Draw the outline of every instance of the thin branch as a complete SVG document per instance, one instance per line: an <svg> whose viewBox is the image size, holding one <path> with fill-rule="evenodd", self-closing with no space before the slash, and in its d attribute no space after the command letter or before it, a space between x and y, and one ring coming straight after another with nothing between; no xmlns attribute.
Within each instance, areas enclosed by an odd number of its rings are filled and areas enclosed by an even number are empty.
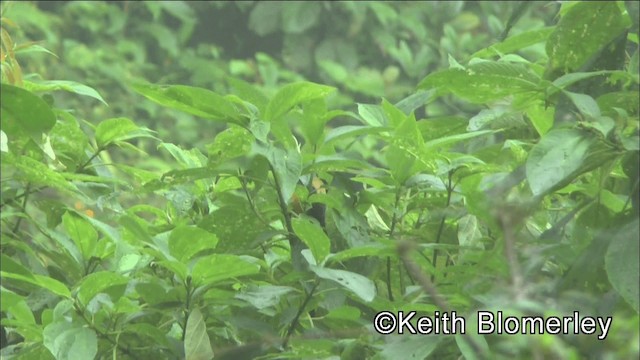
<svg viewBox="0 0 640 360"><path fill-rule="evenodd" d="M434 304L440 308L444 312L451 313L451 307L439 293L436 287L431 280L422 270L410 257L410 252L413 248L413 244L406 241L402 241L398 243L397 250L401 260L404 264L408 272L417 282L425 293L429 295ZM464 337L464 340L469 344L480 359L486 359L485 355L481 347L473 337Z"/></svg>
<svg viewBox="0 0 640 360"><path fill-rule="evenodd" d="M450 206L451 198L453 190L452 185L452 177L454 172L453 170L448 172L448 182L446 186L447 194L447 199L445 209ZM438 230L438 232L435 241L435 245L440 243L446 220L446 213L444 213L441 218L440 224ZM437 260L439 253L438 249L435 247L433 254L432 261L431 261L435 269L437 266ZM431 277L432 282L435 278L435 272Z"/></svg>
<svg viewBox="0 0 640 360"><path fill-rule="evenodd" d="M316 281L311 289L306 295L306 296L298 311L289 326L286 333L285 337L283 341L282 347L285 348L287 347L290 340L291 336L295 330L299 323L299 317L303 314L306 307L313 296L315 291L319 285L319 281Z"/></svg>

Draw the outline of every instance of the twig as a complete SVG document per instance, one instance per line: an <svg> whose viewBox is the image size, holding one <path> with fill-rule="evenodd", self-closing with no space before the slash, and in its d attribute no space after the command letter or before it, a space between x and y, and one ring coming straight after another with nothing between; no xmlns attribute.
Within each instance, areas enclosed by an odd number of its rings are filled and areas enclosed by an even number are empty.
<svg viewBox="0 0 640 360"><path fill-rule="evenodd" d="M402 241L398 243L397 250L401 259L410 275L415 279L425 293L429 294L432 301L444 312L451 313L451 308L447 302L439 293L435 286L430 279L414 261L409 256L410 251L413 247L413 244L406 241ZM479 359L486 359L485 355L482 349L474 338L467 336L462 338L473 348Z"/></svg>
<svg viewBox="0 0 640 360"><path fill-rule="evenodd" d="M304 300L295 316L289 326L286 333L285 337L283 341L282 347L285 348L287 347L291 336L299 323L299 319L312 297L319 284L319 281L316 281L311 289L307 294Z"/></svg>

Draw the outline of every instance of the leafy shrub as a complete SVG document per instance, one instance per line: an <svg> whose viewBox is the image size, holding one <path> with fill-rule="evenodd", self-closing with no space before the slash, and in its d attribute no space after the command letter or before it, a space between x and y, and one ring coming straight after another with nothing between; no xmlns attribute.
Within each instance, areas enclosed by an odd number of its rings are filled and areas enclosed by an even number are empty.
<svg viewBox="0 0 640 360"><path fill-rule="evenodd" d="M142 109L151 104L196 117L219 131L200 146L180 146L126 116L109 117L94 124L60 102L59 91L88 96L99 103L106 101L95 89L73 81L31 81L22 72L19 50L46 51L37 45L15 46L10 31L11 21L2 14L2 302L3 358L48 359L109 358L314 358L529 358L638 357L638 232L638 25L621 2L563 3L556 24L517 33L474 53L470 58L447 49L449 68L429 73L418 84L415 92L395 102L353 104L353 112L330 107L336 88L290 75L291 82L269 88L231 77L224 88L167 84L173 73L155 83L128 81L121 71L110 74L137 97L126 100ZM614 317L607 341L594 342L592 336L520 336L475 334L477 310L501 311L512 316L583 314ZM468 319L467 335L383 336L370 329L373 317L382 311L414 311L427 316L454 310ZM278 31L296 35L316 26L316 21L300 22L297 11L318 20L324 8L366 5L323 3L270 8L260 3L251 6L252 30L262 34ZM188 6L146 3L145 8L159 19L168 11L180 23L175 43L156 41L168 53L179 51L195 27ZM412 5L366 4L380 23L391 28L412 25ZM89 32L105 28L100 17L79 20ZM73 3L65 11L94 14L88 3ZM99 4L113 14L127 13L125 5ZM163 31L140 24L138 30L152 38ZM259 12L278 10L281 22L272 22ZM418 110L438 104L440 110L420 117ZM448 104L466 103L464 111L446 112ZM116 44L142 57L126 41ZM151 142L160 154L144 154ZM117 58L120 53L92 54ZM68 60L72 68L81 56Z"/></svg>

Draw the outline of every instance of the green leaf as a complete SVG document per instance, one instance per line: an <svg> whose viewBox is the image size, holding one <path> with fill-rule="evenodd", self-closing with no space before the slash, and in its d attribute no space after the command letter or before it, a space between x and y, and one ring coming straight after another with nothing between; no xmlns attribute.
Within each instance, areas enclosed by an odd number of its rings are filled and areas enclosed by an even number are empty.
<svg viewBox="0 0 640 360"><path fill-rule="evenodd" d="M258 310L262 310L267 308L274 307L279 304L281 297L287 294L296 291L294 288L286 286L264 285L250 285L247 290L235 296L235 298L243 300L248 302Z"/></svg>
<svg viewBox="0 0 640 360"><path fill-rule="evenodd" d="M311 265L310 264L310 269L318 276L321 278L334 281L353 292L356 295L366 302L371 302L375 298L376 292L375 284L369 279L359 274L343 270L332 269Z"/></svg>
<svg viewBox="0 0 640 360"><path fill-rule="evenodd" d="M166 85L140 84L131 85L134 90L151 100L163 106L178 110L200 117L207 119L226 122L230 122L243 125L246 122L241 117L234 105L223 97L207 89L180 85Z"/></svg>
<svg viewBox="0 0 640 360"><path fill-rule="evenodd" d="M276 120L289 111L295 106L309 100L326 97L335 88L309 82L298 82L296 83L288 84L278 91L268 104L265 111L264 120L270 122Z"/></svg>
<svg viewBox="0 0 640 360"><path fill-rule="evenodd" d="M640 277L640 268L638 255L639 251L639 242L640 236L639 231L640 225L637 218L618 230L613 236L605 257L605 266L610 283L618 293L636 312L640 311L639 301L640 297L640 292L638 280Z"/></svg>
<svg viewBox="0 0 640 360"><path fill-rule="evenodd" d="M293 148L286 150L278 148L273 145L254 144L254 152L263 156L268 160L279 183L282 196L287 202L293 194L302 172L302 158L298 148Z"/></svg>
<svg viewBox="0 0 640 360"><path fill-rule="evenodd" d="M94 254L98 238L98 234L94 227L88 221L81 217L67 211L62 218L63 225L66 231L69 236L80 250L85 260L89 260Z"/></svg>
<svg viewBox="0 0 640 360"><path fill-rule="evenodd" d="M549 58L549 65L552 72L557 69L565 73L578 69L584 65L586 61L617 37L631 25L631 21L623 5L617 2L579 2L572 6L561 18L554 31L549 36L546 46L546 51Z"/></svg>
<svg viewBox="0 0 640 360"><path fill-rule="evenodd" d="M184 345L185 355L185 360L209 360L213 359L214 355L210 339L207 333L205 321L199 309L196 308L191 310L186 324Z"/></svg>
<svg viewBox="0 0 640 360"><path fill-rule="evenodd" d="M545 41L554 30L554 27L546 27L546 28L530 30L510 37L499 43L492 45L473 54L470 58L487 58L495 56L501 56L505 54L512 53L538 43Z"/></svg>
<svg viewBox="0 0 640 360"><path fill-rule="evenodd" d="M248 154L252 148L252 144L255 140L254 136L248 131L243 128L236 126L232 126L227 129L217 134L213 142L207 146L210 164L215 165L230 159Z"/></svg>
<svg viewBox="0 0 640 360"><path fill-rule="evenodd" d="M227 252L236 251L239 249L250 249L256 246L259 234L263 231L265 226L246 203L234 203L222 206L203 218L198 224L198 226L216 235L219 240L216 249L217 252Z"/></svg>
<svg viewBox="0 0 640 360"><path fill-rule="evenodd" d="M533 194L539 196L561 188L567 185L578 176L599 166L616 156L615 152L607 147L604 143L587 133L576 129L557 129L549 132L531 149L526 164L526 176Z"/></svg>
<svg viewBox="0 0 640 360"><path fill-rule="evenodd" d="M234 93L244 100L249 102L258 108L260 112L264 111L267 105L269 100L266 95L255 86L243 80L230 77L228 77L227 81ZM260 6L260 3L256 6L256 7ZM274 4L269 4L272 6Z"/></svg>
<svg viewBox="0 0 640 360"><path fill-rule="evenodd" d="M45 164L30 157L26 156L15 156L11 153L5 153L2 157L3 164L9 164L14 166L17 171L14 176L16 180L20 180L31 183L33 185L41 185L58 189L66 192L67 193L74 193L78 191L75 185L68 181L59 173L51 169Z"/></svg>
<svg viewBox="0 0 640 360"><path fill-rule="evenodd" d="M217 236L201 228L180 225L172 230L169 240L169 250L172 256L184 263L188 262L192 257L203 250L214 249L218 242Z"/></svg>
<svg viewBox="0 0 640 360"><path fill-rule="evenodd" d="M62 90L93 98L98 100L108 106L108 105L96 90L86 85L73 81L53 80L49 80L36 83L28 81L24 81L25 88L34 92L44 92Z"/></svg>
<svg viewBox="0 0 640 360"><path fill-rule="evenodd" d="M387 246L375 245L366 245L364 246L351 247L336 254L330 255L327 260L331 263L339 262L353 258L360 257L380 257L391 256L397 253L395 248Z"/></svg>
<svg viewBox="0 0 640 360"><path fill-rule="evenodd" d="M391 128L379 126L359 125L348 125L344 126L341 126L331 129L327 134L324 141L325 144L328 144L332 142L346 138L353 138L362 135L371 135L392 130Z"/></svg>
<svg viewBox="0 0 640 360"><path fill-rule="evenodd" d="M50 131L56 123L56 119L55 115L49 106L44 100L27 90L14 86L2 83L0 89L2 96L0 120L0 126L9 138L17 137L23 135L32 136L39 139L42 133L46 133Z"/></svg>
<svg viewBox="0 0 640 360"><path fill-rule="evenodd" d="M98 339L93 329L64 321L48 324L43 331L44 344L55 357L58 360L94 359L97 354L98 348Z"/></svg>
<svg viewBox="0 0 640 360"><path fill-rule="evenodd" d="M0 277L18 280L46 289L55 294L69 299L71 296L70 292L64 284L54 279L41 275L34 275L29 270L6 255L2 254L0 260Z"/></svg>
<svg viewBox="0 0 640 360"><path fill-rule="evenodd" d="M133 121L127 118L112 118L100 122L96 128L95 133L96 142L99 148L104 148L110 144L135 138L145 137L148 138L156 138L151 135L151 130L137 126Z"/></svg>
<svg viewBox="0 0 640 360"><path fill-rule="evenodd" d="M539 101L533 104L532 104L525 110L527 116L538 133L538 135L542 136L548 132L552 128L554 121L554 117L555 107L545 107L543 101Z"/></svg>
<svg viewBox="0 0 640 360"><path fill-rule="evenodd" d="M552 83L553 86L558 89L564 89L573 84L582 80L588 79L590 78L613 73L613 71L609 71L605 70L606 71L582 72L568 73L554 80Z"/></svg>
<svg viewBox="0 0 640 360"><path fill-rule="evenodd" d="M207 161L205 156L197 149L185 150L178 146L174 144L170 143L162 143L157 147L160 149L164 149L169 152L174 159L178 161L179 164L185 168L193 168L206 165Z"/></svg>
<svg viewBox="0 0 640 360"><path fill-rule="evenodd" d="M296 218L292 220L292 227L297 236L308 246L317 262L321 263L330 252L331 241L324 232L320 225L306 218Z"/></svg>
<svg viewBox="0 0 640 360"><path fill-rule="evenodd" d="M301 2L291 2L282 8L282 17L281 28L284 32L292 34L299 34L312 27L317 23L322 7L322 3L312 2L307 3Z"/></svg>
<svg viewBox="0 0 640 360"><path fill-rule="evenodd" d="M303 172L306 174L314 172L329 171L344 171L348 169L357 169L355 170L369 169L372 167L370 163L359 159L355 159L342 155L329 155L325 156L319 156L310 164L304 167Z"/></svg>
<svg viewBox="0 0 640 360"><path fill-rule="evenodd" d="M211 284L228 279L242 276L255 274L259 272L260 266L256 264L247 261L241 257L232 255L216 254L204 257L196 262L192 270L192 275L193 279L196 284Z"/></svg>
<svg viewBox="0 0 640 360"><path fill-rule="evenodd" d="M564 90L563 93L566 94L580 112L584 116L591 120L599 118L601 114L600 109L597 103L591 96L584 94L579 94Z"/></svg>
<svg viewBox="0 0 640 360"><path fill-rule="evenodd" d="M484 135L497 132L493 130L483 130L467 133L458 134L449 136L445 136L429 141L425 142L425 151L434 151L432 150L455 144L455 143Z"/></svg>
<svg viewBox="0 0 640 360"><path fill-rule="evenodd" d="M282 6L284 4L278 3L263 2L257 4L252 10L249 16L249 21L248 25L250 29L260 36L269 35L278 29L281 22Z"/></svg>
<svg viewBox="0 0 640 360"><path fill-rule="evenodd" d="M536 93L543 93L538 89L539 77L521 64L514 64L502 62L482 61L468 66L466 70L458 69L448 69L429 75L420 82L417 88L426 89L436 89L439 94L452 93L472 103L486 103L497 100L516 94L531 93L534 97Z"/></svg>
<svg viewBox="0 0 640 360"><path fill-rule="evenodd" d="M378 105L364 104L358 104L358 113L361 118L365 123L374 127L378 127L387 126L389 121L385 113L382 108Z"/></svg>
<svg viewBox="0 0 640 360"><path fill-rule="evenodd" d="M109 293L113 302L116 302L120 296L124 293L124 288L129 281L129 278L114 272L106 271L102 271L90 274L83 278L77 289L77 296L79 301L86 306L94 297L100 293L105 292Z"/></svg>
<svg viewBox="0 0 640 360"><path fill-rule="evenodd" d="M389 342L383 346L380 355L382 359L388 359L392 360L397 359L426 359L436 348L443 338L442 336L431 335L429 336L411 337L403 336L397 336L396 342Z"/></svg>

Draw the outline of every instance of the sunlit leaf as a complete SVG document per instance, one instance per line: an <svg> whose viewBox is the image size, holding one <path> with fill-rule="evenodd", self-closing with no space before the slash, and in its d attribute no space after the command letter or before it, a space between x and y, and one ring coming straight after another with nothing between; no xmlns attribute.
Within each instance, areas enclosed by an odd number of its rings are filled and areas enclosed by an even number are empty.
<svg viewBox="0 0 640 360"><path fill-rule="evenodd" d="M185 360L209 360L213 359L214 355L211 345L210 339L207 333L206 324L202 315L199 309L196 308L191 310L187 322L185 333L184 347L185 353Z"/></svg>

